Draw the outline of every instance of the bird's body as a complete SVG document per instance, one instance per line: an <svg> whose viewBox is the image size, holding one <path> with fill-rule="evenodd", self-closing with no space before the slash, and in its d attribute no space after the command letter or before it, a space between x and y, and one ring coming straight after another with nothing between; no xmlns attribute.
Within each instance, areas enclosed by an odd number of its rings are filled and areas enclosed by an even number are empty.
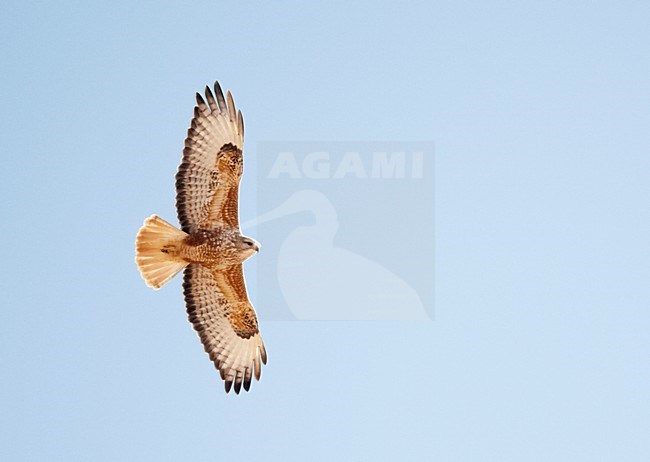
<svg viewBox="0 0 650 462"><path fill-rule="evenodd" d="M219 227L212 229L197 230L180 241L170 243L163 247L161 251L171 257L175 257L187 262L200 264L212 270L224 270L233 265L240 264L259 250L259 245L254 240L242 236L237 230L226 227Z"/></svg>
<svg viewBox="0 0 650 462"><path fill-rule="evenodd" d="M197 93L197 104L185 144L182 161L176 176L177 207L181 230L154 215L146 219L136 238L136 262L143 277L149 286L157 290L180 271L185 270L183 287L188 315L205 348L225 382L227 393L233 385L236 392L249 389L253 373L259 381L262 363L266 363L266 351L259 332L257 318L246 291L242 263L257 252L260 246L256 241L241 234L239 226L238 207L239 184L243 170L243 120L240 112L236 112L230 91L225 99L219 84L215 82L214 93L206 86L206 101Z"/></svg>

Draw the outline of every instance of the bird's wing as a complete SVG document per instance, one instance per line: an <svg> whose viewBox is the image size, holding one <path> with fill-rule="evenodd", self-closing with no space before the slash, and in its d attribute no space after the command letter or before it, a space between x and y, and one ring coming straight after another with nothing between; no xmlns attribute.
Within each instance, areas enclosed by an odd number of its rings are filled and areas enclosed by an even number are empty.
<svg viewBox="0 0 650 462"><path fill-rule="evenodd" d="M198 93L196 94L197 104L185 142L182 161L176 176L177 211L182 230L189 234L199 229L210 229L222 224L232 228L239 228L238 207L238 192L243 166L242 156L244 132L243 119L240 111L236 111L231 92L225 99L219 83L214 83L214 94L208 86L205 90L205 99Z"/></svg>
<svg viewBox="0 0 650 462"><path fill-rule="evenodd" d="M189 320L198 334L206 350L225 383L226 392L229 392L234 382L235 393L239 393L243 384L245 391L249 390L253 374L258 381L261 374L261 363L266 364L266 351L258 327L256 314L247 296L242 265L235 265L226 271L212 271L199 264L193 263L185 269L183 286Z"/></svg>

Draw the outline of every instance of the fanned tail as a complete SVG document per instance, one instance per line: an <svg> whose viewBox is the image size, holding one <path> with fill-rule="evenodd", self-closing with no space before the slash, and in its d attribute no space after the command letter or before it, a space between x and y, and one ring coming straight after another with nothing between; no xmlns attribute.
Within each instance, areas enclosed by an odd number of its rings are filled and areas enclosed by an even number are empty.
<svg viewBox="0 0 650 462"><path fill-rule="evenodd" d="M177 256L175 251L176 247L188 234L187 234L154 214L147 218L137 234L136 243L136 255L135 260L141 274L147 285L157 290L170 280L188 265L186 261Z"/></svg>

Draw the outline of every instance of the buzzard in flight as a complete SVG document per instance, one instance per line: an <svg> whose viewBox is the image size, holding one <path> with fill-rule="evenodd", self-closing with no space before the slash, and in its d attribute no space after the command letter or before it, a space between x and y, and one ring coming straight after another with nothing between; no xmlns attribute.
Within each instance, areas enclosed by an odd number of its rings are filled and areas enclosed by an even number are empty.
<svg viewBox="0 0 650 462"><path fill-rule="evenodd" d="M189 319L225 383L226 392L233 388L238 394L242 388L249 390L253 374L258 381L261 373L261 363L266 364L266 352L258 327L257 317L247 295L242 263L259 250L260 246L256 241L241 234L238 213L238 194L243 165L242 156L244 129L241 111L236 111L231 92L225 99L219 83L215 82L214 93L206 86L205 98L196 93L197 104L185 142L182 161L176 176L176 204L181 230L155 215L146 219L136 238L136 263L143 278L150 287L158 289L184 269L183 290Z"/></svg>

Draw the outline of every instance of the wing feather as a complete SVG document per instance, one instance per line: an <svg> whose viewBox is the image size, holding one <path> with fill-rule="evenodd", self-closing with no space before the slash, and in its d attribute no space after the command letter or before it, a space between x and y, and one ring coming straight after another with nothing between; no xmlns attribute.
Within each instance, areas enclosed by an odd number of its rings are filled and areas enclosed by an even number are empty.
<svg viewBox="0 0 650 462"><path fill-rule="evenodd" d="M259 381L261 376L261 366L259 356L259 348L255 353L253 358L255 379Z"/></svg>
<svg viewBox="0 0 650 462"><path fill-rule="evenodd" d="M196 94L197 105L184 144L183 157L176 176L177 204L178 217L183 231L191 234L199 229L209 229L222 225L239 228L238 203L238 191L243 169L243 139L244 127L241 112L236 110L231 93L227 94L227 103L219 84L215 81L214 94L208 86L205 90L205 99L201 94Z"/></svg>
<svg viewBox="0 0 650 462"><path fill-rule="evenodd" d="M227 107L222 89L218 81L215 81L214 88L217 99L219 104L220 110L221 113L225 113Z"/></svg>
<svg viewBox="0 0 650 462"><path fill-rule="evenodd" d="M237 115L237 121L238 131L241 135L243 138L244 134L244 124L243 117L241 111L242 110L238 110Z"/></svg>
<svg viewBox="0 0 650 462"><path fill-rule="evenodd" d="M227 392L234 386L235 393L240 393L242 386L248 392L252 380L253 370L256 379L260 380L261 372L260 361L266 365L266 354L263 342L258 329L256 314L246 294L242 265L237 265L226 271L212 271L199 264L192 263L185 270L183 287L187 308L188 318L199 336L206 352L214 363L225 383L225 388Z"/></svg>
<svg viewBox="0 0 650 462"><path fill-rule="evenodd" d="M198 107L202 113L210 112L209 111L208 107L202 96L197 91L196 96L196 98ZM196 118L196 114L195 112L195 116Z"/></svg>
<svg viewBox="0 0 650 462"><path fill-rule="evenodd" d="M228 110L228 114L231 122L235 123L236 121L236 111L235 107L234 100L230 91L228 91L227 94Z"/></svg>
<svg viewBox="0 0 650 462"><path fill-rule="evenodd" d="M215 111L220 112L216 101L209 86L205 86L205 92L208 103L211 111Z"/></svg>

